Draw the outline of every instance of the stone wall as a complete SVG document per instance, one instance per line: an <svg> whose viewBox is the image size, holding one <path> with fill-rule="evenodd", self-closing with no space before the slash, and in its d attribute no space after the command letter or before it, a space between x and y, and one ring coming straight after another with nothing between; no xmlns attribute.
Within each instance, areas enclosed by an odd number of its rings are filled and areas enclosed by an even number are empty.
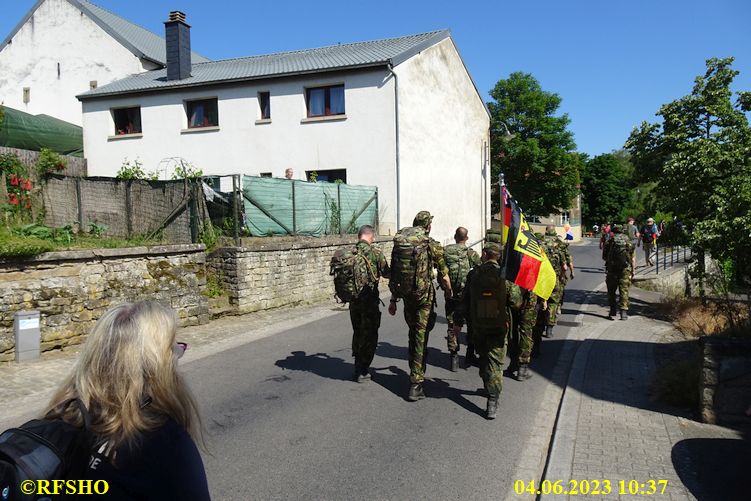
<svg viewBox="0 0 751 501"><path fill-rule="evenodd" d="M702 363L699 392L702 421L713 424L731 425L748 422L748 417L744 414L751 405L751 340L716 337L705 337L701 339L702 355Z"/></svg>
<svg viewBox="0 0 751 501"><path fill-rule="evenodd" d="M238 313L244 313L329 299L334 302L333 278L329 276L329 262L335 251L342 246L353 246L357 236L350 235L345 237L328 237L314 238L294 237L275 239L243 239L239 247L220 247L207 258L207 266L221 277L223 287L228 294L230 303ZM390 261L392 237L377 237L376 243Z"/></svg>
<svg viewBox="0 0 751 501"><path fill-rule="evenodd" d="M182 325L206 324L209 320L208 300L202 293L206 288L205 246L191 244L153 247L85 250L45 253L34 258L19 260L0 260L0 361L13 360L15 340L13 330L14 313L23 310L40 310L41 317L42 351L80 343L99 317L111 306L124 302L145 299L157 300L175 309Z"/></svg>

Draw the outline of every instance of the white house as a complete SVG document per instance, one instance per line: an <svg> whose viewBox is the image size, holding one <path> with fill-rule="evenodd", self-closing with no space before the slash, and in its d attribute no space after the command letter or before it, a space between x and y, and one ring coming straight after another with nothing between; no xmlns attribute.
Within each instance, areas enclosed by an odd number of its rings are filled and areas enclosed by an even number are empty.
<svg viewBox="0 0 751 501"><path fill-rule="evenodd" d="M0 44L0 102L9 107L33 114L46 114L78 125L82 123L81 106L75 96L86 91L132 74L162 68L166 65L165 43L163 38L85 0L38 0L26 15ZM194 62L209 61L195 52L192 56Z"/></svg>
<svg viewBox="0 0 751 501"><path fill-rule="evenodd" d="M126 158L141 161L146 171L156 169L165 158L181 157L208 174L283 175L286 168L293 167L299 180L313 170L323 179L378 187L381 231L384 235L411 224L415 214L424 208L434 214L433 236L446 242L459 224L468 228L472 239L481 237L489 221L489 169L488 154L489 114L448 31L438 31L403 37L274 54L208 62L191 62L182 41L189 40L189 28L182 13L172 13L166 24L168 52L167 68L137 74L80 94L83 108L84 148L90 175L113 176Z"/></svg>

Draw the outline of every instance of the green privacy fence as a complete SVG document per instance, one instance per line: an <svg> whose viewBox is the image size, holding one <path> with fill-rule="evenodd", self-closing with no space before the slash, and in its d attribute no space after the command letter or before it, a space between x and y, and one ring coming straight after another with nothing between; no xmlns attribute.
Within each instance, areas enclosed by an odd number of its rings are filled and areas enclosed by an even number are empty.
<svg viewBox="0 0 751 501"><path fill-rule="evenodd" d="M242 189L246 224L252 235L258 236L269 235L312 235L356 233L360 226L367 224L378 227L378 192L376 187L321 182L321 183L249 176L243 176Z"/></svg>

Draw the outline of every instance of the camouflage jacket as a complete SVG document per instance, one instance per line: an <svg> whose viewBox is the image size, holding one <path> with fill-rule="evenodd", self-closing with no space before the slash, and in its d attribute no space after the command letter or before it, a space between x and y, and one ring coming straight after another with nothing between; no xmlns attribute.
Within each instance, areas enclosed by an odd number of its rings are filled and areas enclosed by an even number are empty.
<svg viewBox="0 0 751 501"><path fill-rule="evenodd" d="M571 257L568 251L568 244L562 241L556 236L546 235L542 242L546 254L553 265L557 276L561 277L564 273L563 268L563 264L570 265L571 263Z"/></svg>
<svg viewBox="0 0 751 501"><path fill-rule="evenodd" d="M376 278L375 282L369 284L377 288L379 278L384 278L388 279L390 276L390 268L384 255L378 247L370 244L363 240L359 240L356 246L357 252L366 257L371 265L371 269L375 272Z"/></svg>

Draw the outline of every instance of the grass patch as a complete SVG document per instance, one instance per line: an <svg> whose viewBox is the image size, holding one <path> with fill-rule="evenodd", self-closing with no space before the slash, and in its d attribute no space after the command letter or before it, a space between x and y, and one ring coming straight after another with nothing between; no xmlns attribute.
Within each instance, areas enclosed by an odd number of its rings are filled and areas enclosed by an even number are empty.
<svg viewBox="0 0 751 501"><path fill-rule="evenodd" d="M68 250L102 248L118 248L139 246L156 245L162 243L160 239L148 239L143 236L139 236L129 239L108 238L91 234L75 234L69 227L54 229L41 225L34 224L11 228L7 226L0 226L0 258L14 258L35 256L46 252Z"/></svg>
<svg viewBox="0 0 751 501"><path fill-rule="evenodd" d="M748 307L741 301L707 300L705 305L699 298L682 298L673 296L668 298L660 305L660 309L671 318L679 331L689 338L697 338L701 336L727 335L734 336L748 336L748 330L737 326L748 324Z"/></svg>

